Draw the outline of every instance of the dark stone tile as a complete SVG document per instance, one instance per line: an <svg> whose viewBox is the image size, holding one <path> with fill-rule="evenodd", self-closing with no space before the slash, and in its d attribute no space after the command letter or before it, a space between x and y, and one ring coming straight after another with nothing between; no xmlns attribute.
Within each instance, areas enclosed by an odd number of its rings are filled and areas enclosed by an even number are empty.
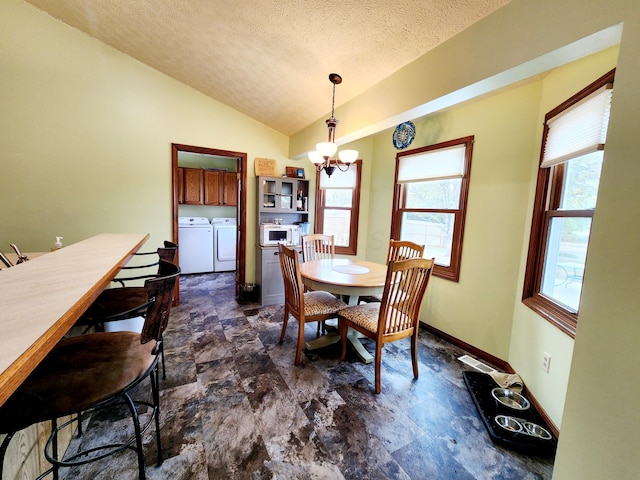
<svg viewBox="0 0 640 480"><path fill-rule="evenodd" d="M173 307L164 343L168 379L161 379L161 431L164 462L157 467L154 428L147 430L144 440L149 480L264 479L461 479L551 479L554 460L527 456L492 443L477 413L461 374L467 367L456 359L466 352L421 329L419 335L419 379L413 378L409 339L384 346L382 361L382 394L373 394L374 366L361 363L350 351L347 360L339 363L340 344L303 353L300 366L293 366L298 328L294 319L290 319L283 345L278 343L284 315L282 306L238 305L235 299L234 273L181 276L181 305ZM105 460L60 472L63 479L104 479L135 480L138 476L135 455L128 450ZM72 442L72 448L130 433L130 420L126 409L120 408L85 418L86 434ZM317 337L316 323L305 326L306 342ZM136 388L136 394L148 395L147 382ZM362 341L366 349L373 354L374 342Z"/></svg>

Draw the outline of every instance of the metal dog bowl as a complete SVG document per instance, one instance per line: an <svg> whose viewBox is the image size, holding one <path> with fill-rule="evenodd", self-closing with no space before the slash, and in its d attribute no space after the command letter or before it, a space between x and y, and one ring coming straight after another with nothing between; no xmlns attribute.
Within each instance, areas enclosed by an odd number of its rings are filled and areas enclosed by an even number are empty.
<svg viewBox="0 0 640 480"><path fill-rule="evenodd" d="M494 418L497 424L504 429L514 433L518 433L522 431L523 427L522 423L515 418L510 416L498 415Z"/></svg>
<svg viewBox="0 0 640 480"><path fill-rule="evenodd" d="M523 423L525 429L525 433L532 436L540 438L546 440L550 440L552 437L551 433L544 428L534 423L525 421Z"/></svg>
<svg viewBox="0 0 640 480"><path fill-rule="evenodd" d="M524 410L528 409L530 405L528 400L523 396L516 392L512 390L504 388L494 388L491 392L495 400L504 405L513 409L518 410Z"/></svg>

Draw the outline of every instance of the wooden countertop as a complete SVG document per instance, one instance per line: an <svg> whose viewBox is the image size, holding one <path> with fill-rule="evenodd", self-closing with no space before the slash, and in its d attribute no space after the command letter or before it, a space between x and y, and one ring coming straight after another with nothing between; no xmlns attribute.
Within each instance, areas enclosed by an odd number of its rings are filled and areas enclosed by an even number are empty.
<svg viewBox="0 0 640 480"><path fill-rule="evenodd" d="M0 272L0 406L9 397L53 347L68 331L111 280L148 238L149 234L101 234L40 256Z"/></svg>

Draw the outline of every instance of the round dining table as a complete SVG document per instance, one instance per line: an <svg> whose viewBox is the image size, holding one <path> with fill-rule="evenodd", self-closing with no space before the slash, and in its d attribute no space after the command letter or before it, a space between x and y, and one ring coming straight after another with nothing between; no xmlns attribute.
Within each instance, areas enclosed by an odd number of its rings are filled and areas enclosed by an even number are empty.
<svg viewBox="0 0 640 480"><path fill-rule="evenodd" d="M363 296L381 295L384 288L387 271L387 265L355 259L331 258L304 262L300 264L300 272L304 285L313 290L319 290L341 295L344 301L350 305L357 305L358 297ZM373 357L363 346L360 341L358 332L350 329L347 340L351 343L360 359L365 363L373 362ZM335 329L317 339L306 343L306 349L313 350L324 347L340 341L340 335Z"/></svg>

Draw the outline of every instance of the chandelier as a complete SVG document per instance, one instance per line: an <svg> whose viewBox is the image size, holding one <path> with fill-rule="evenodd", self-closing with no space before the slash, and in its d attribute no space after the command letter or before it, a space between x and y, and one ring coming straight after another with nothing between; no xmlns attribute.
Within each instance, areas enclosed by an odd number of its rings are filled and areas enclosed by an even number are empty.
<svg viewBox="0 0 640 480"><path fill-rule="evenodd" d="M322 142L316 144L316 150L309 152L308 156L310 161L316 166L318 172L324 170L329 178L336 168L341 171L346 172L349 168L351 163L357 160L358 154L358 150L345 150L338 152L338 159L332 158L336 154L338 147L335 141L335 129L338 121L334 116L335 90L335 85L342 83L342 78L339 74L331 73L328 78L333 85L333 90L331 116L326 121L328 128L328 141Z"/></svg>

